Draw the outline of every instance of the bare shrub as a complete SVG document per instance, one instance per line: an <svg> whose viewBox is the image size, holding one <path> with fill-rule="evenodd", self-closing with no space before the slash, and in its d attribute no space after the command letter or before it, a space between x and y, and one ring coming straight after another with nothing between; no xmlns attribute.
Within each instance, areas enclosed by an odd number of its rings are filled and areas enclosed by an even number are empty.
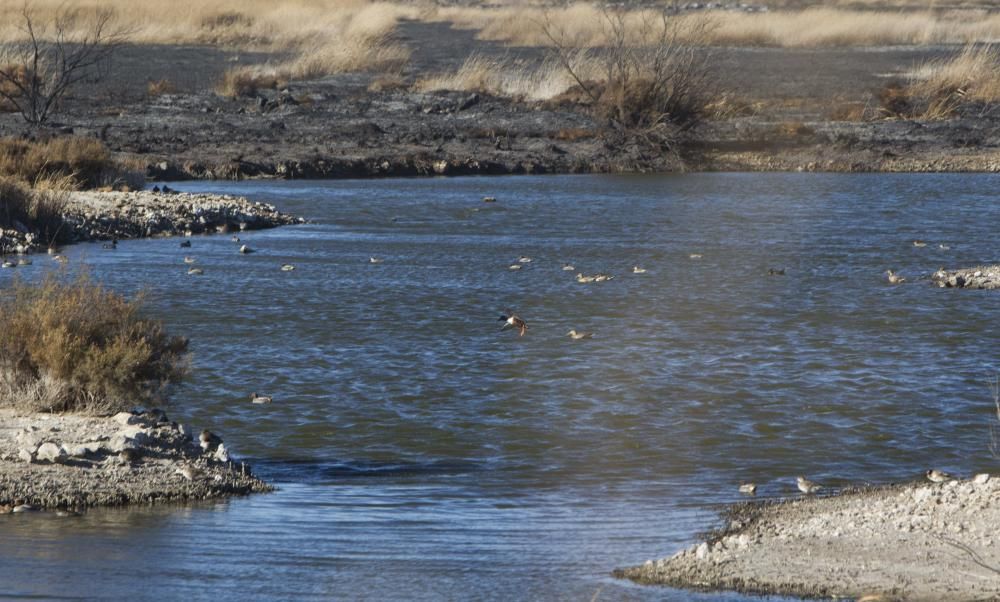
<svg viewBox="0 0 1000 602"><path fill-rule="evenodd" d="M30 411L69 411L104 414L125 410L139 404L165 401L169 385L179 381L186 372L187 339L168 335L160 322L141 316L141 301L131 301L92 282L84 276L68 282L51 275L36 286L17 281L0 301L0 396L19 409Z"/></svg>
<svg viewBox="0 0 1000 602"><path fill-rule="evenodd" d="M43 22L37 19L26 3L21 14L24 39L5 43L0 49L0 98L16 108L28 123L37 125L45 122L58 103L73 86L85 79L97 79L101 74L101 69L114 52L125 43L127 31L114 28L114 11L97 8L92 14L65 6L54 13L50 21Z"/></svg>
<svg viewBox="0 0 1000 602"><path fill-rule="evenodd" d="M710 54L704 46L710 27L708 21L688 19L680 21L662 12L656 20L630 21L625 11L604 10L601 14L607 46L597 50L588 50L573 41L572 36L548 19L542 28L555 49L557 60L590 100L594 115L614 130L623 131L669 147L681 133L696 125L706 114L715 92L715 83ZM578 66L589 63L582 55L598 63L599 79L588 78ZM636 39L648 42L640 46L631 42Z"/></svg>

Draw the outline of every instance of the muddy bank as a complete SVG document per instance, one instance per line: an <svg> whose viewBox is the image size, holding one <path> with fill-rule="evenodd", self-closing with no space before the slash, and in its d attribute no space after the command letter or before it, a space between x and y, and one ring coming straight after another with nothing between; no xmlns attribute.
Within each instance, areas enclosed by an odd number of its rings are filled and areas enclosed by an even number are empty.
<svg viewBox="0 0 1000 602"><path fill-rule="evenodd" d="M63 214L64 225L59 234L59 242L75 242L99 240L120 240L144 237L197 234L262 229L303 222L305 220L279 212L273 205L251 201L246 198L224 195L169 193L147 191L131 192L88 192L68 192ZM14 227L0 230L0 255L14 253L24 254L43 250L52 243L25 225L15 223Z"/></svg>
<svg viewBox="0 0 1000 602"><path fill-rule="evenodd" d="M164 413L155 411L138 414L122 413L112 417L94 417L74 415L27 414L0 408L0 513L12 512L17 506L27 505L36 509L81 509L87 507L192 500L270 491L271 486L254 476L249 467L231 455L224 442L214 439L203 445L200 440L201 434L168 419Z"/></svg>
<svg viewBox="0 0 1000 602"><path fill-rule="evenodd" d="M746 593L849 598L880 594L883 600L937 601L1000 599L1000 560L996 555L997 536L995 527L1000 517L1000 479L982 477L972 480L912 484L859 491L831 497L811 497L775 503L747 503L729 508L724 528L708 539L665 559L647 561L644 565L616 570L614 575L645 584L658 584L698 590L732 590Z"/></svg>

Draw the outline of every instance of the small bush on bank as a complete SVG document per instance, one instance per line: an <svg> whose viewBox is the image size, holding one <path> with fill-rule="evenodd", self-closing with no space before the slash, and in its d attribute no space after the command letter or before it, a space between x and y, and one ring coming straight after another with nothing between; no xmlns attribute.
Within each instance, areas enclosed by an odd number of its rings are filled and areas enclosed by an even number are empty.
<svg viewBox="0 0 1000 602"><path fill-rule="evenodd" d="M61 191L105 187L117 182L128 183L133 190L137 181L140 189L143 174L137 173L115 160L105 146L98 139L76 136L65 136L36 140L29 140L18 138L0 138L0 177L19 181L32 188L43 190L57 190Z"/></svg>
<svg viewBox="0 0 1000 602"><path fill-rule="evenodd" d="M76 412L106 414L127 410L135 405L165 401L168 385L180 381L186 370L187 339L168 335L160 322L142 317L140 301L129 300L82 277L69 281L50 277L38 284L15 283L0 299L0 401L24 411Z"/></svg>
<svg viewBox="0 0 1000 602"><path fill-rule="evenodd" d="M12 178L0 176L0 227L15 229L23 226L34 232L38 233L45 242L62 242L59 235L66 235L62 227L65 208L65 197L60 191L51 189L32 189Z"/></svg>

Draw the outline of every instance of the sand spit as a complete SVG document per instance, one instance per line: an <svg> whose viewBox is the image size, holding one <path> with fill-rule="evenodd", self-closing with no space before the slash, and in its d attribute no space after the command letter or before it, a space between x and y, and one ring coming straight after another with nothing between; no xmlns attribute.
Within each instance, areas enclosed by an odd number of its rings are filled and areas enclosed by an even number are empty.
<svg viewBox="0 0 1000 602"><path fill-rule="evenodd" d="M303 219L280 212L272 205L228 195L170 193L146 191L128 192L103 192L86 191L66 193L64 216L66 231L60 233L60 238L74 242L101 240L106 241L158 236L187 235L262 229L304 222ZM14 228L0 229L0 254L38 252L51 244L24 224L14 224Z"/></svg>
<svg viewBox="0 0 1000 602"><path fill-rule="evenodd" d="M199 439L201 433L192 433L182 425L169 420L163 412L121 413L111 417L22 413L9 409L0 409L0 513L7 513L24 504L34 509L81 509L87 507L192 500L270 491L271 486L252 475L249 466L230 456L224 442L213 440L203 445Z"/></svg>
<svg viewBox="0 0 1000 602"><path fill-rule="evenodd" d="M615 575L645 584L659 584L698 590L733 590L747 593L850 598L880 595L878 600L943 601L1000 599L1000 557L996 527L1000 522L1000 478L987 478L983 475L971 480L904 485L864 490L828 497L810 497L782 502L737 504L727 511L725 528L708 539L667 558L615 571Z"/></svg>

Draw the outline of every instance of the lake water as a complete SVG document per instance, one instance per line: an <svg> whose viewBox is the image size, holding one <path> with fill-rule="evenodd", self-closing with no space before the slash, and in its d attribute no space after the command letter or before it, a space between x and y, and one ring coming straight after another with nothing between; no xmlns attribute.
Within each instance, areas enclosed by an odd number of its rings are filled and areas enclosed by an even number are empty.
<svg viewBox="0 0 1000 602"><path fill-rule="evenodd" d="M980 175L697 174L647 177L570 176L316 182L181 183L180 190L240 193L271 202L314 223L241 235L257 253L241 256L229 236L195 237L187 250L174 239L123 242L115 252L86 244L66 249L72 265L86 264L94 276L126 294L146 290L149 310L192 341L194 370L167 413L197 428L210 427L279 489L277 493L205 504L91 512L79 520L56 520L45 515L0 517L0 597L173 599L554 600L739 600L740 596L640 587L610 578L611 569L671 554L717 523L716 514L744 479L759 482L759 497L795 495L794 476L801 473L832 487L916 479L930 466L964 474L997 468L987 449L994 410L987 381L999 372L1000 293L938 289L920 278L940 266L959 267L1000 260L1000 177ZM528 321L527 335L499 331L498 316L509 307ZM0 271L0 283L52 269L48 257L38 255L30 268ZM566 263L585 273L610 272L612 282L578 284ZM182 256L194 255L206 275L188 277ZM881 273L899 269L910 282L889 287ZM249 404L252 390L276 397L269 407ZM594 339L576 341L564 336L571 329L594 331ZM522 255L533 259L517 272L508 269Z"/></svg>

